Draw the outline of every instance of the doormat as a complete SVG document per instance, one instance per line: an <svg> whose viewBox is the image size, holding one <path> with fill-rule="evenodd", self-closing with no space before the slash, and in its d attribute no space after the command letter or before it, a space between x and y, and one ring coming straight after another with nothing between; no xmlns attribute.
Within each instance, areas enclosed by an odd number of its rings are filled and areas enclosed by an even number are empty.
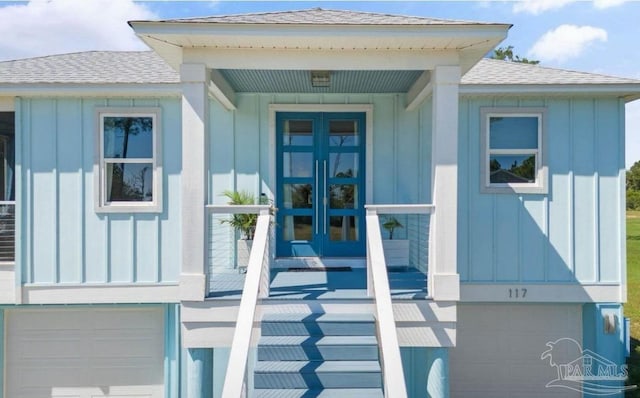
<svg viewBox="0 0 640 398"><path fill-rule="evenodd" d="M333 267L315 266L313 267L291 267L286 270L289 272L351 272L352 268L348 266L342 267Z"/></svg>

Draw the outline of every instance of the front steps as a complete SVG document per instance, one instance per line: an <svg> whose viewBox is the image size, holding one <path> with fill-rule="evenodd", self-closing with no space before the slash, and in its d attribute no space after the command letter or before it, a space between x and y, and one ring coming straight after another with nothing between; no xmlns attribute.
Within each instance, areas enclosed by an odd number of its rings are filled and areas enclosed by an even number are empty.
<svg viewBox="0 0 640 398"><path fill-rule="evenodd" d="M257 398L298 398L307 397L330 398L383 398L382 378L378 352L374 317L369 314L265 314L262 320L262 336L258 345L258 360L254 370L254 386Z"/></svg>

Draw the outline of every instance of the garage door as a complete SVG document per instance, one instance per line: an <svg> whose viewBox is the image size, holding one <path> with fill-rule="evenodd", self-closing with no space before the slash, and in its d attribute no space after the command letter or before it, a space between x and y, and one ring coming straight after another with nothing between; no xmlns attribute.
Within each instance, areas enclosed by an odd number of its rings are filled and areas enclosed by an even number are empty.
<svg viewBox="0 0 640 398"><path fill-rule="evenodd" d="M163 340L163 311L159 309L59 309L13 310L5 311L6 337L6 397L37 398L63 397L68 398L160 398L164 396L163 379L164 345Z"/></svg>
<svg viewBox="0 0 640 398"><path fill-rule="evenodd" d="M457 340L456 348L452 349L450 355L450 376L452 397L496 398L507 397L511 398L558 397L581 397L580 393L564 388L547 388L545 384L557 378L557 369L549 365L549 359L541 360L541 354L548 349L545 343L563 338L571 338L582 344L582 326L581 307L577 305L506 305L464 304L460 303L458 309Z"/></svg>

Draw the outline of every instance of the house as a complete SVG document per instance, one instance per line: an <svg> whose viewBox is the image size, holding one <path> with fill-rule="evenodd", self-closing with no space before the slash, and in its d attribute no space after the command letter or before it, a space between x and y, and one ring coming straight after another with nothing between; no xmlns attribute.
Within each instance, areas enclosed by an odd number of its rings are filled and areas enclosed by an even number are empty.
<svg viewBox="0 0 640 398"><path fill-rule="evenodd" d="M548 342L568 337L617 366L625 361L625 235L624 104L640 97L640 81L482 58L506 37L510 25L315 9L297 11L155 21L130 21L131 28L153 51L62 54L0 63L0 258L0 397L240 397L245 391L249 397L451 397L582 396L581 391L545 388L558 372L539 358ZM240 214L255 214L255 232L247 267L238 266L240 234L223 221ZM399 222L393 240L404 241L408 264L386 268L384 223L391 216ZM224 191L245 192L264 199L253 204L229 206ZM497 161L503 178L491 179Z"/></svg>

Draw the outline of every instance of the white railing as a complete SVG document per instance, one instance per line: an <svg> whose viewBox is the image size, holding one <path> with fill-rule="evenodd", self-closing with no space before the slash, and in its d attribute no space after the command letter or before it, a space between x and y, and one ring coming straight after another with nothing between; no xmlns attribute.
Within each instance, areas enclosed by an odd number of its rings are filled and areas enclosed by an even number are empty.
<svg viewBox="0 0 640 398"><path fill-rule="evenodd" d="M258 214L255 233L238 313L222 395L223 398L240 398L246 396L246 384L247 366L254 321L258 299L268 297L269 293L269 264L270 260L269 249L270 228L273 209L268 205L257 205L217 206L211 205L206 208L213 213L240 214Z"/></svg>
<svg viewBox="0 0 640 398"><path fill-rule="evenodd" d="M15 261L15 201L0 201L0 262L11 262Z"/></svg>

